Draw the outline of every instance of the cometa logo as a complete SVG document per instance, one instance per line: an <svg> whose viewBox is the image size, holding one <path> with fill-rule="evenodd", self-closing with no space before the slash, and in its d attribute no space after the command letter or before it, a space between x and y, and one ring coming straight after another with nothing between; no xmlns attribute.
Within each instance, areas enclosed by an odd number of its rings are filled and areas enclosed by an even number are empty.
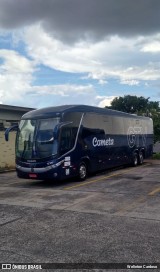
<svg viewBox="0 0 160 272"><path fill-rule="evenodd" d="M114 139L109 138L107 139L97 139L95 136L92 141L92 143L94 147L101 146L110 146L114 145Z"/></svg>

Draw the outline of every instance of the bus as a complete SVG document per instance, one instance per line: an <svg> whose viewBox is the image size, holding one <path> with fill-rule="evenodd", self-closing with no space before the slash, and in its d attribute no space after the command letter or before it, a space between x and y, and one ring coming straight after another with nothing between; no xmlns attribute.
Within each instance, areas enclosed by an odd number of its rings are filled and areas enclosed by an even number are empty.
<svg viewBox="0 0 160 272"><path fill-rule="evenodd" d="M16 127L17 131L16 138L16 169L18 177L22 178L43 180L52 179L58 179L60 180L76 176L80 180L85 180L88 174L123 165L131 164L134 166L141 165L144 159L152 156L153 146L153 123L151 118L129 114L123 112L102 108L84 105L64 105L62 106L50 107L31 111L23 115L18 126ZM9 141L9 133L16 126L8 128L5 132L5 139Z"/></svg>

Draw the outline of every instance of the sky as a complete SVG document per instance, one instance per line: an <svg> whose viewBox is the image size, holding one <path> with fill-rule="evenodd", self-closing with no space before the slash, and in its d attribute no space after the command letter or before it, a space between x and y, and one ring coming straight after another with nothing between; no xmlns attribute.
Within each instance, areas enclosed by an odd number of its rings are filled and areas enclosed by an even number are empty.
<svg viewBox="0 0 160 272"><path fill-rule="evenodd" d="M115 97L130 95L142 96L146 98L150 97L150 101L160 101L160 0L154 0L44 0L0 0L0 103L10 105L38 108L68 104L84 104L102 107L108 106Z"/></svg>

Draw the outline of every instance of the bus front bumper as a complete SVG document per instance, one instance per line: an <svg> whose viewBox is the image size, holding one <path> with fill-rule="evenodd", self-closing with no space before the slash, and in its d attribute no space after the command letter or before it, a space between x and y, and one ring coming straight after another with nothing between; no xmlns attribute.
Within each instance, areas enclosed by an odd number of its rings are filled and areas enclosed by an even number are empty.
<svg viewBox="0 0 160 272"><path fill-rule="evenodd" d="M26 167L18 165L16 165L17 176L20 178L33 179L43 180L50 179L58 179L58 180L70 177L70 176L75 175L76 172L75 171L72 167L66 168L62 166L62 163L56 163L58 164L51 165L44 167L39 168L33 167Z"/></svg>
<svg viewBox="0 0 160 272"><path fill-rule="evenodd" d="M51 165L44 167L39 168L33 167L25 167L18 165L16 165L16 169L18 177L23 178L41 179L41 180L45 179L49 179L58 178L60 175L60 167L55 165Z"/></svg>

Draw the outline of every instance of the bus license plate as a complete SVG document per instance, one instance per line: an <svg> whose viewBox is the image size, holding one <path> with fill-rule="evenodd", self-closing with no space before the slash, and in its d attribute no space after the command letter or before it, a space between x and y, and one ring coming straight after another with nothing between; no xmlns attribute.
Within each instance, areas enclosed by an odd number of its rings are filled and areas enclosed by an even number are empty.
<svg viewBox="0 0 160 272"><path fill-rule="evenodd" d="M37 174L31 174L33 173L29 174L29 177L32 178L37 178Z"/></svg>

